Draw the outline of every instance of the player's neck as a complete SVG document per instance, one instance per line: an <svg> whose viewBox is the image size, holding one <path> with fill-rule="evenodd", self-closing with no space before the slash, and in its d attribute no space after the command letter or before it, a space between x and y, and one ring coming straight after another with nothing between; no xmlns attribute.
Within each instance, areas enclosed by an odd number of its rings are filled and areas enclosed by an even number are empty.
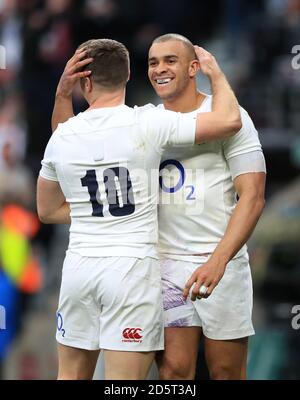
<svg viewBox="0 0 300 400"><path fill-rule="evenodd" d="M183 95L181 95L176 98L166 100L163 102L165 109L177 112L188 113L196 110L200 107L206 96L206 95L196 90L191 93L186 93Z"/></svg>
<svg viewBox="0 0 300 400"><path fill-rule="evenodd" d="M89 99L89 110L97 108L114 107L125 104L125 92L126 91L122 90L121 91L109 92L103 92L100 94L96 94Z"/></svg>

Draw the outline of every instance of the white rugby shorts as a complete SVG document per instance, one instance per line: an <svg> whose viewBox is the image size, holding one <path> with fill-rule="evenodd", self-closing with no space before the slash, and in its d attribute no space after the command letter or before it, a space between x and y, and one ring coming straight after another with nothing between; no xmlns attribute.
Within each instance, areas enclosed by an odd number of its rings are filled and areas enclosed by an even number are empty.
<svg viewBox="0 0 300 400"><path fill-rule="evenodd" d="M184 327L197 326L201 327L204 335L208 338L218 340L227 340L240 338L249 336L255 333L253 328L252 321L253 293L251 272L247 257L244 256L234 259L227 264L225 272L221 280L208 298L204 299L198 299L192 302L189 296L185 302L182 293L186 283L196 268L203 264L167 259L161 259L161 265L163 289L164 323L166 327Z"/></svg>
<svg viewBox="0 0 300 400"><path fill-rule="evenodd" d="M159 261L149 257L142 259L126 257L84 257L68 250L63 266L62 279L57 316L57 327L56 340L60 343L65 345L88 350L106 349L110 350L143 352L161 350L164 346L163 329L162 288Z"/></svg>

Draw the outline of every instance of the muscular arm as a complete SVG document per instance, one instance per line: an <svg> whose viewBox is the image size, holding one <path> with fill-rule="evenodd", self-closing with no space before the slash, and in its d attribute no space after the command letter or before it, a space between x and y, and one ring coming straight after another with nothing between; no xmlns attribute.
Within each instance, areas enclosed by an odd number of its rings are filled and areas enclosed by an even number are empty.
<svg viewBox="0 0 300 400"><path fill-rule="evenodd" d="M197 54L202 72L207 76L211 83L212 95L212 111L210 112L198 114L197 117L196 135L195 142L197 143L219 139L223 139L232 136L240 130L242 126L240 111L238 102L225 76L219 67L214 57L204 49L195 46L195 50Z"/></svg>
<svg viewBox="0 0 300 400"><path fill-rule="evenodd" d="M205 285L208 289L207 293L204 297L209 296L222 277L225 271L226 265L235 255L247 241L250 237L256 225L264 207L264 203L265 180L266 174L261 171L256 173L248 173L237 176L234 181L235 188L239 196L239 200L233 213L230 219L224 236L207 262L200 268L196 269L187 283L184 292L184 296L187 297L191 286L195 283L193 289L191 299L195 300L198 294L201 285Z"/></svg>
<svg viewBox="0 0 300 400"><path fill-rule="evenodd" d="M83 58L87 55L83 48L76 51L74 55L67 63L63 73L58 84L55 98L55 102L51 120L52 132L55 131L59 123L62 123L66 121L74 115L73 111L72 96L73 91L75 86L79 79L89 76L92 72L88 70L86 71L81 71L81 69L90 63L94 58Z"/></svg>
<svg viewBox="0 0 300 400"><path fill-rule="evenodd" d="M72 98L72 96L65 96L58 93L56 93L55 97L55 101L52 114L51 122L52 132L54 132L58 125L58 124L62 123L66 121L70 118L74 116Z"/></svg>
<svg viewBox="0 0 300 400"><path fill-rule="evenodd" d="M224 236L216 248L211 257L226 265L235 255L247 241L250 237L254 229L263 210L265 201L264 200L265 182L266 174L262 172L258 173L249 173L240 175L234 179L234 185L239 196L239 200L233 213L230 219Z"/></svg>
<svg viewBox="0 0 300 400"><path fill-rule="evenodd" d="M74 116L72 100L72 96L64 96L63 94L57 93L56 93L54 106L51 121L52 133L56 130L59 123L62 123L66 121L70 118Z"/></svg>
<svg viewBox="0 0 300 400"><path fill-rule="evenodd" d="M39 218L42 223L49 224L70 224L71 222L70 213L70 209L69 205L66 201L63 193L58 182L52 181L39 177L37 184L37 209Z"/></svg>

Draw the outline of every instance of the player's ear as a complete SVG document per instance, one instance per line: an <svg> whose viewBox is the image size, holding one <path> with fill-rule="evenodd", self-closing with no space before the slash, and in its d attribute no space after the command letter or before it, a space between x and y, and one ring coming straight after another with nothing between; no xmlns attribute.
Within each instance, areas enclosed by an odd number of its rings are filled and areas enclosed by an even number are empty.
<svg viewBox="0 0 300 400"><path fill-rule="evenodd" d="M85 80L84 84L85 90L88 94L89 93L91 92L93 88L93 84L92 81L89 76L84 78Z"/></svg>
<svg viewBox="0 0 300 400"><path fill-rule="evenodd" d="M131 71L129 69L128 79L127 77L127 82L130 80L131 76Z"/></svg>
<svg viewBox="0 0 300 400"><path fill-rule="evenodd" d="M189 71L189 75L191 78L195 77L200 69L200 64L198 60L193 60L190 62Z"/></svg>

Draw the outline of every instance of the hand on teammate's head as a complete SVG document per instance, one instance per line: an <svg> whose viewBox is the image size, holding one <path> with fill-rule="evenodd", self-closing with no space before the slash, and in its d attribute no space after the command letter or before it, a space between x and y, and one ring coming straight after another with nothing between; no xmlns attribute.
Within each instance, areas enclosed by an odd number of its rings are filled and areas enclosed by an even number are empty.
<svg viewBox="0 0 300 400"><path fill-rule="evenodd" d="M212 78L214 77L222 72L214 56L206 50L203 48L196 45L195 44L194 48L200 64L200 69L204 75L209 76L207 77Z"/></svg>
<svg viewBox="0 0 300 400"><path fill-rule="evenodd" d="M79 80L79 79L87 77L91 75L91 70L84 70L93 60L91 57L85 58L87 54L86 50L83 48L80 49L76 50L75 54L71 57L67 63L59 82L57 89L57 95L68 97L70 97L72 94L76 84Z"/></svg>

